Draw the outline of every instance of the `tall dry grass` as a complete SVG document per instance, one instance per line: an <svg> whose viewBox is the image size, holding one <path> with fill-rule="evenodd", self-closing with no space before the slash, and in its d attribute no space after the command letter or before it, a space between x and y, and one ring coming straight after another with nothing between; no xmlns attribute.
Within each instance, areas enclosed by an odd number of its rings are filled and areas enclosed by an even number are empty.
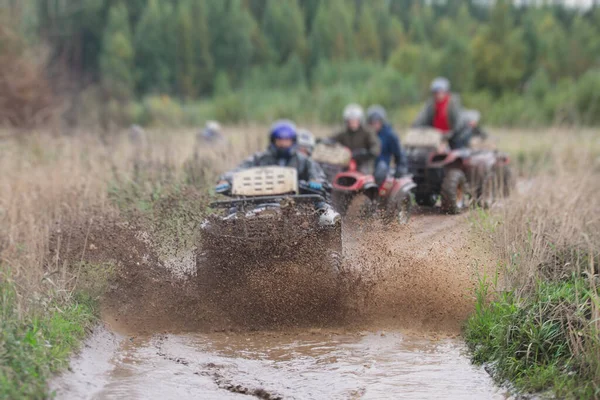
<svg viewBox="0 0 600 400"><path fill-rule="evenodd" d="M62 226L77 223L90 228L102 217L120 218L119 208L109 196L134 183L142 193L153 190L159 181L163 186L179 184L200 173L201 185L209 188L218 173L227 169L251 152L265 146L264 129L257 127L233 128L227 131L228 143L215 146L208 146L196 143L193 131L175 132L155 131L132 137L125 133L101 142L97 135L80 132L70 136L52 136L44 133L32 134L25 137L0 141L0 259L0 281L10 279L16 286L19 312L24 314L33 306L56 296L70 295L76 280L67 265L59 265L56 259L49 259L49 245L52 234Z"/></svg>
<svg viewBox="0 0 600 400"><path fill-rule="evenodd" d="M492 244L501 263L498 276L502 279L491 298L491 304L486 301L488 290L484 282L479 289L477 310L467 323L466 336L476 361L493 363L499 379L509 379L520 388L534 391L552 389L558 397L595 398L600 395L600 282L599 274L600 240L600 135L596 133L561 132L561 135L549 135L538 138L535 145L549 148L539 157L536 153L527 159L527 146L518 150L524 152L526 164L533 172L520 179L515 193L489 214L480 213L482 226L492 239Z"/></svg>

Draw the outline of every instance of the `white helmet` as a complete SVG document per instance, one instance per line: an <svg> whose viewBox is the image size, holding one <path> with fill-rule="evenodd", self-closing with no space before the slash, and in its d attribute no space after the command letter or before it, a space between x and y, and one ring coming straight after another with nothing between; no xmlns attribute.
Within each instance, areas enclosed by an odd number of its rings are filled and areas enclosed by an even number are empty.
<svg viewBox="0 0 600 400"><path fill-rule="evenodd" d="M357 119L362 121L364 117L364 113L363 108L359 105L355 103L351 103L353 104L349 104L344 108L343 115L344 121L352 120Z"/></svg>
<svg viewBox="0 0 600 400"><path fill-rule="evenodd" d="M298 147L306 149L309 154L313 151L315 144L316 146L316 141L314 135L309 130L305 129L298 129L297 144Z"/></svg>
<svg viewBox="0 0 600 400"><path fill-rule="evenodd" d="M221 125L216 121L212 120L208 120L206 123L205 128L207 130L209 130L216 133L221 133Z"/></svg>
<svg viewBox="0 0 600 400"><path fill-rule="evenodd" d="M440 92L438 91L446 92L450 91L450 82L447 78L443 77L436 77L432 82L430 86L430 91L433 93Z"/></svg>

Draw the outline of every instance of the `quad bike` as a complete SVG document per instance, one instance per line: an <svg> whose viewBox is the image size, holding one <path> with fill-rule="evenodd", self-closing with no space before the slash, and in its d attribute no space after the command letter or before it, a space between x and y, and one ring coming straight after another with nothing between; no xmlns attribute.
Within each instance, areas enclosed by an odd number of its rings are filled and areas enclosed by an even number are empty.
<svg viewBox="0 0 600 400"><path fill-rule="evenodd" d="M270 259L293 260L297 257L310 257L315 265L341 262L342 243L340 215L325 203L326 195L325 191L312 190L306 183L298 180L296 168L270 166L250 168L234 174L231 183L231 187L227 192L221 193L231 199L212 202L209 207L218 211L204 221L201 227L201 243L205 256L210 258L211 263L223 266L227 269L238 268L252 262L263 263Z"/></svg>
<svg viewBox="0 0 600 400"><path fill-rule="evenodd" d="M350 170L336 175L333 182L332 196L334 208L345 216L351 208L353 212L358 212L357 216L363 219L372 217L378 210L382 211L385 223L395 221L401 224L405 224L409 221L412 205L412 191L416 186L410 176L399 178L388 175L381 185L377 184L373 175L364 174L355 170Z"/></svg>
<svg viewBox="0 0 600 400"><path fill-rule="evenodd" d="M330 143L325 141L321 141L316 144L311 157L319 164L325 173L328 182L333 182L335 176L341 172L348 170L356 170L356 164L352 157L352 153L350 149L337 143Z"/></svg>
<svg viewBox="0 0 600 400"><path fill-rule="evenodd" d="M483 207L489 207L499 197L508 196L512 184L511 179L510 160L508 155L493 149L460 148L451 150L441 131L431 128L410 130L403 142L408 158L409 170L417 186L415 196L418 205L433 207L440 198L442 210L450 214L457 214L470 205L474 199Z"/></svg>

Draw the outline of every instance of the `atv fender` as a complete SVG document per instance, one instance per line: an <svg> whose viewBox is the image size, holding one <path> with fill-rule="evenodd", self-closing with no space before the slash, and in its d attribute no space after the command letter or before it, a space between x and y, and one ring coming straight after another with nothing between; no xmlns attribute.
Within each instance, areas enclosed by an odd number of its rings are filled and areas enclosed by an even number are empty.
<svg viewBox="0 0 600 400"><path fill-rule="evenodd" d="M368 183L367 181L363 187L363 193L365 193L370 199L374 200L376 197L379 191L379 187L377 185L374 181L369 181Z"/></svg>
<svg viewBox="0 0 600 400"><path fill-rule="evenodd" d="M463 149L455 150L448 153L433 153L430 157L428 161L428 168L442 168L447 167L451 165L453 166L458 165L463 165L467 155Z"/></svg>

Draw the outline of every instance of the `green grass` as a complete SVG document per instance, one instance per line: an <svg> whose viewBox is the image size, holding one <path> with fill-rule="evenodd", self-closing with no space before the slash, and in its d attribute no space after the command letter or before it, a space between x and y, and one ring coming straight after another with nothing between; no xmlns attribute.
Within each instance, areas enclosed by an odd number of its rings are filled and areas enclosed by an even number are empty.
<svg viewBox="0 0 600 400"><path fill-rule="evenodd" d="M86 333L98 318L94 300L88 297L76 296L70 300L61 302L53 301L42 308L25 316L19 315L15 300L16 293L10 281L0 280L0 395L0 399L42 399L48 397L47 380L55 373L67 367L70 355L78 348ZM1 279L6 277L0 275Z"/></svg>
<svg viewBox="0 0 600 400"><path fill-rule="evenodd" d="M475 312L466 323L465 337L472 353L473 361L478 364L490 364L495 378L500 382L508 381L519 390L527 392L550 391L560 398L592 399L600 397L600 387L598 381L600 374L600 361L597 357L600 351L599 333L594 328L592 307L597 298L596 290L587 279L575 277L562 281L538 281L528 295L520 295L515 292L507 292L490 295L490 286L483 277L476 291L477 298Z"/></svg>

